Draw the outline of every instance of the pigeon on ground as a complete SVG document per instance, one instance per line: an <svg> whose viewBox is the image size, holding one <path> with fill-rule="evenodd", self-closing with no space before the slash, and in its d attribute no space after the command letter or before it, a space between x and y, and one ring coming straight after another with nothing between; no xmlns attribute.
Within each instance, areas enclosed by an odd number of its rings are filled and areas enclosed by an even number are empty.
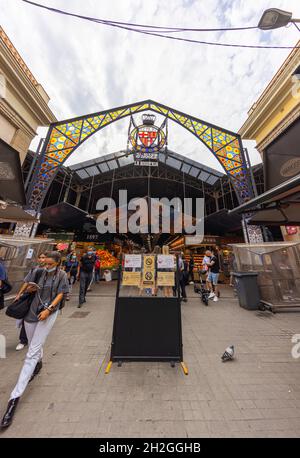
<svg viewBox="0 0 300 458"><path fill-rule="evenodd" d="M232 345L230 346L228 346L225 351L221 358L223 362L225 362L234 359L234 346Z"/></svg>

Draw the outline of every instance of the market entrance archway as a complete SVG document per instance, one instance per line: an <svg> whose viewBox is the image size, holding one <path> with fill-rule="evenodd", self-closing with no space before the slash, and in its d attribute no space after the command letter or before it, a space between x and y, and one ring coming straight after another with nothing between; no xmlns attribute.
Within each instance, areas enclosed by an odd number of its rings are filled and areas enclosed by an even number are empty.
<svg viewBox="0 0 300 458"><path fill-rule="evenodd" d="M219 161L231 181L239 202L245 202L253 196L253 192L248 169L245 159L241 138L238 134L214 125L151 100L144 101L87 115L57 122L50 125L44 146L37 165L29 188L27 201L31 209L39 212L47 192L58 170L76 149L85 141L97 132L116 121L135 114L146 111L152 111L164 116L185 128L203 143Z"/></svg>

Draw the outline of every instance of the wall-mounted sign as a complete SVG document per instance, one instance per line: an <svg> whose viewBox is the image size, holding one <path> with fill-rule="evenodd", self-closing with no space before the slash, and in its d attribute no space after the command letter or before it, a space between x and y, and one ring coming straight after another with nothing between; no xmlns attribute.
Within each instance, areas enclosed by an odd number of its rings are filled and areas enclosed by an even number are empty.
<svg viewBox="0 0 300 458"><path fill-rule="evenodd" d="M286 226L286 230L288 235L296 235L298 232L298 227L296 226Z"/></svg>
<svg viewBox="0 0 300 458"><path fill-rule="evenodd" d="M32 258L34 251L32 248L29 248L26 255L26 259L32 259Z"/></svg>

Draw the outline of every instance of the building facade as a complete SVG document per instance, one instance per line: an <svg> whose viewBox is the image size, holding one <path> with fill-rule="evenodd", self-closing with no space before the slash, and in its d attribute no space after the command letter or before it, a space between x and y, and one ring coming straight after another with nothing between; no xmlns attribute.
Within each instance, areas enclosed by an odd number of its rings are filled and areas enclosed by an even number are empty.
<svg viewBox="0 0 300 458"><path fill-rule="evenodd" d="M23 162L27 153L30 143L35 136L38 126L45 126L57 120L48 105L49 101L49 97L43 87L37 82L20 55L2 28L0 26L0 138L18 151L20 155L21 162Z"/></svg>
<svg viewBox="0 0 300 458"><path fill-rule="evenodd" d="M243 139L256 140L256 147L261 155L264 164L265 186L266 191L287 180L300 174L300 58L300 49L295 48L289 55L270 82L257 101L253 104L248 113L248 117L239 132ZM283 236L286 241L300 241L300 227L281 226ZM300 40L296 45L300 45Z"/></svg>

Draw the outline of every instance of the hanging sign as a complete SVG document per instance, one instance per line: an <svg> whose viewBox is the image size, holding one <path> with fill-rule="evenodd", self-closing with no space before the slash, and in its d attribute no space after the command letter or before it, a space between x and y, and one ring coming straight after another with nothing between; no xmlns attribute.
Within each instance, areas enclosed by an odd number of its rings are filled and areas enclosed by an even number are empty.
<svg viewBox="0 0 300 458"><path fill-rule="evenodd" d="M124 268L141 268L142 264L142 260L141 255L137 255L127 254L125 255Z"/></svg>
<svg viewBox="0 0 300 458"><path fill-rule="evenodd" d="M141 273L139 272L128 272L124 271L123 273L122 280L122 286L140 286L141 277Z"/></svg>
<svg viewBox="0 0 300 458"><path fill-rule="evenodd" d="M132 116L131 118L129 130L128 145L131 145L131 148L134 155L134 165L143 166L158 166L158 153L167 145L167 134L166 123L167 119L166 117L161 126L159 127L154 124L156 117L152 114L144 114L142 117L143 123L140 125L136 125ZM133 130L130 129L133 124Z"/></svg>
<svg viewBox="0 0 300 458"><path fill-rule="evenodd" d="M175 278L174 272L164 272L158 271L157 274L157 286L175 286Z"/></svg>
<svg viewBox="0 0 300 458"><path fill-rule="evenodd" d="M157 255L157 268L160 269L160 268L165 269L174 269L175 265L175 259L173 255Z"/></svg>

